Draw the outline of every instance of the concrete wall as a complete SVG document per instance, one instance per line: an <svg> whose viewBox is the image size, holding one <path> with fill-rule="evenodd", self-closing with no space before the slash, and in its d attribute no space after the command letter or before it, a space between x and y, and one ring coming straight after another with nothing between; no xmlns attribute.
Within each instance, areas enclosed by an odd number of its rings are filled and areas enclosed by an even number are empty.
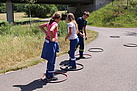
<svg viewBox="0 0 137 91"><path fill-rule="evenodd" d="M112 2L112 0L96 0L95 4L96 8L95 10L99 9L106 5L107 4Z"/></svg>
<svg viewBox="0 0 137 91"><path fill-rule="evenodd" d="M114 0L93 0L93 3L86 5L79 4L75 5L68 5L68 11L74 13L78 14L78 13L86 11L92 12L93 11L101 8L107 4L112 2Z"/></svg>
<svg viewBox="0 0 137 91"><path fill-rule="evenodd" d="M79 4L75 5L68 5L67 9L68 9L69 12L74 13L76 17L78 17L82 15L84 11L88 11L91 12L96 9L94 7L95 5L93 3L92 4L84 5Z"/></svg>

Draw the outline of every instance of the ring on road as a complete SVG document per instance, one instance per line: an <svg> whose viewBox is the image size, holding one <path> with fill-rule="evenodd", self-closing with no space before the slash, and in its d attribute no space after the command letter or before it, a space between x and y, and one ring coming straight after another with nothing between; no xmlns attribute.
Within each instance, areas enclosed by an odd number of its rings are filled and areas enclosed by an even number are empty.
<svg viewBox="0 0 137 91"><path fill-rule="evenodd" d="M63 65L62 64L60 68L61 70L72 71L77 71L83 69L84 67L82 64L76 63L76 68L71 69L67 69L68 65L69 64Z"/></svg>
<svg viewBox="0 0 137 91"><path fill-rule="evenodd" d="M127 43L122 45L125 45L123 46L130 47L137 47L137 44L131 43Z"/></svg>
<svg viewBox="0 0 137 91"><path fill-rule="evenodd" d="M88 54L83 54L84 58L81 59L88 59L92 57L92 55ZM78 58L79 58L80 54L76 54L75 57Z"/></svg>
<svg viewBox="0 0 137 91"><path fill-rule="evenodd" d="M59 74L65 76L65 79L64 77L60 80L53 81L51 80L46 80L46 74L43 74L41 78L41 80L46 82L49 83L57 83L62 82L68 79L68 75L64 73L60 72L54 72L54 73L56 76L59 75ZM57 78L59 78L58 76ZM63 76L61 76L61 77L62 77Z"/></svg>
<svg viewBox="0 0 137 91"><path fill-rule="evenodd" d="M110 38L120 38L120 36L110 36Z"/></svg>
<svg viewBox="0 0 137 91"><path fill-rule="evenodd" d="M89 48L89 50L87 51L92 52L101 52L105 51L101 48Z"/></svg>

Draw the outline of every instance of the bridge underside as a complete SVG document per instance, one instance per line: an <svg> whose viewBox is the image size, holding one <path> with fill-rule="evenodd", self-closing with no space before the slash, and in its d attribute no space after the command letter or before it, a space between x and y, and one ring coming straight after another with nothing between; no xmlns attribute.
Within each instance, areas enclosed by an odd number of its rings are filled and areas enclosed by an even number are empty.
<svg viewBox="0 0 137 91"><path fill-rule="evenodd" d="M38 1L34 4L67 4L67 5L80 3L83 4L88 4L93 3L93 0L36 0ZM10 0L12 3L27 3L26 0ZM5 3L9 0L1 0L0 1L0 2Z"/></svg>
<svg viewBox="0 0 137 91"><path fill-rule="evenodd" d="M115 1L113 0L35 0L38 1L34 4L61 4L69 6L67 8L68 11L73 13L77 16L76 17L82 16L81 15L84 11L88 11L91 12L100 8L104 6L112 1ZM14 17L12 3L23 3L23 4L27 3L26 0L0 0L0 3L6 3L7 17L7 21L10 23L14 22Z"/></svg>

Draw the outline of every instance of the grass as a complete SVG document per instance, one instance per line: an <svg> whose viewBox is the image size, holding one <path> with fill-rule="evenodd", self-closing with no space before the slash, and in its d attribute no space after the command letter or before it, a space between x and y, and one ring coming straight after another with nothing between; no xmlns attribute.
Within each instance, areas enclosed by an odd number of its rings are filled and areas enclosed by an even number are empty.
<svg viewBox="0 0 137 91"><path fill-rule="evenodd" d="M31 19L28 17L27 18L27 14L26 16L24 12L16 12L18 13L14 13L14 18L15 22L24 21L29 21ZM6 13L0 13L0 22L5 22L7 20L6 17ZM41 18L34 17L30 18L33 20L40 20ZM66 11L57 11L62 14L66 13Z"/></svg>
<svg viewBox="0 0 137 91"><path fill-rule="evenodd" d="M14 13L14 17L15 21L29 21L29 17L27 17L27 14L26 16L24 12L20 12L18 13ZM1 13L0 16L0 22L2 22L6 21L6 13ZM36 17L32 18L34 20L40 19Z"/></svg>
<svg viewBox="0 0 137 91"><path fill-rule="evenodd" d="M121 0L123 1L119 0L115 0L112 5L112 3L111 3L96 11L94 11L91 13L89 18L88 19L88 24L93 26L104 27L127 27L125 28L130 27L137 27L137 1L135 0L128 0L129 1L128 3L130 4L127 4L127 0ZM121 1L120 6L118 3ZM134 3L134 5L131 4Z"/></svg>
<svg viewBox="0 0 137 91"><path fill-rule="evenodd" d="M7 24L8 25L2 26L0 28L1 32L2 31L0 35L0 55L0 73L3 73L20 69L29 67L30 66L35 65L42 62L47 61L40 58L40 57L43 44L45 35L44 34L37 26L44 22L40 22L42 23L34 23L32 24L32 28L30 28L30 25L16 25L12 26ZM59 38L59 43L61 50L57 55L61 55L68 52L67 51L69 50L68 44L69 46L69 41L64 41L65 36L67 31L66 25L64 21L61 21L59 24L60 37ZM89 39L86 43L91 41L97 37L97 32L92 31L88 31L88 35Z"/></svg>

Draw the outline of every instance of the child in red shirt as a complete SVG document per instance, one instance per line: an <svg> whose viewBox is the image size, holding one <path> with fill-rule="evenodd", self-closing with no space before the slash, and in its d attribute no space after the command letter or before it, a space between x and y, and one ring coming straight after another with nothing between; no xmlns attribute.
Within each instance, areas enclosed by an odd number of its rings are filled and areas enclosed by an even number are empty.
<svg viewBox="0 0 137 91"><path fill-rule="evenodd" d="M50 21L50 22L43 24L39 25L39 28L45 33L46 37L43 47L42 54L41 53L41 58L45 59L49 62L47 62L46 79L49 80L57 80L56 76L55 78L54 75L54 71L56 56L56 52L59 52L58 38L57 34L58 30L58 24L61 18L61 14L57 13L54 13ZM47 29L44 29L45 26Z"/></svg>

